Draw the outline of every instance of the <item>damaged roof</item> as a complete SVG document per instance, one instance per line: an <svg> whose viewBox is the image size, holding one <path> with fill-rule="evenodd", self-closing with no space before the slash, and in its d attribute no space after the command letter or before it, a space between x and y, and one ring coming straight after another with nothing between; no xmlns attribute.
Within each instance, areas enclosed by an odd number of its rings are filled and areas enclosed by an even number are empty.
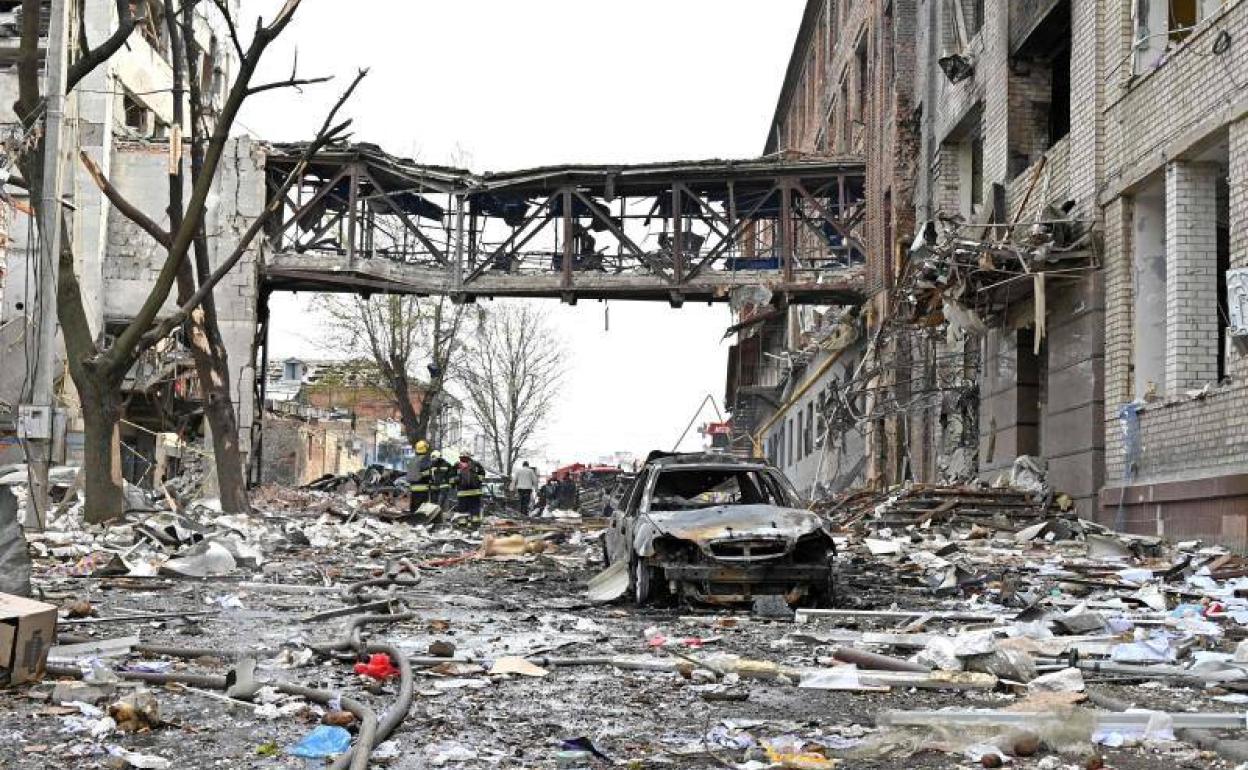
<svg viewBox="0 0 1248 770"><path fill-rule="evenodd" d="M675 179L704 192L724 188L729 177L737 184L757 176L759 183L769 185L778 174L804 179L823 178L839 174L858 175L865 173L865 165L861 159L848 157L792 160L777 156L751 159L715 159L626 164L563 164L508 171L480 173L448 166L419 164L412 160L391 155L373 143L331 146L320 152L311 164L312 169L336 170L347 162L362 161L383 186L393 189L426 187L444 192L480 193L495 192L538 193L573 183L607 199L620 195L651 195L668 188ZM295 164L307 142L271 144L270 161L279 166L283 159Z"/></svg>

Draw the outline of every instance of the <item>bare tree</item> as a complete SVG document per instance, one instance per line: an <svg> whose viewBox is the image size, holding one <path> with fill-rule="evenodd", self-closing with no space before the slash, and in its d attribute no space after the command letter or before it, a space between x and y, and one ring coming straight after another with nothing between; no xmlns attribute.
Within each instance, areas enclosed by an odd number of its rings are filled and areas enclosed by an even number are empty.
<svg viewBox="0 0 1248 770"><path fill-rule="evenodd" d="M471 306L453 304L446 297L424 298L409 295L353 296L322 295L320 306L332 321L332 344L348 355L365 354L372 360L393 398L409 443L428 438L437 405L462 368L464 354L463 327ZM422 365L428 379L420 377Z"/></svg>
<svg viewBox="0 0 1248 770"><path fill-rule="evenodd" d="M477 326L467 353L462 379L471 416L485 436L491 458L500 473L508 473L523 453L530 448L553 410L559 386L565 374L565 351L545 312L527 303L507 303L489 311Z"/></svg>
<svg viewBox="0 0 1248 770"><path fill-rule="evenodd" d="M136 223L165 248L166 255L159 274L141 306L110 346L93 337L74 267L73 243L63 211L35 211L39 234L45 239L52 226L62 229L57 308L66 347L69 372L83 403L86 515L88 521L106 521L121 515L124 508L116 440L122 408L121 383L139 356L181 325L188 324L192 346L215 373L225 361L214 352L209 310L213 287L240 261L310 159L327 144L344 136L350 121L334 125L335 116L364 73L357 77L338 101L293 172L287 176L261 214L240 237L233 252L209 273L204 225L206 203L238 113L248 97L260 92L309 82L296 78L254 87L250 82L268 46L287 28L301 0L286 0L271 22L258 21L250 42L245 47L223 2L212 5L225 16L239 60L239 71L210 129L202 119L202 105L192 100L190 196L183 201L184 164L170 163L170 228L166 230L123 197L84 155L84 161L97 184L121 214ZM41 128L44 100L40 87L39 19L42 0L22 0L23 24L19 65L19 98L14 108L28 135L36 139L17 163L33 200L41 200L44 144ZM130 0L116 0L119 29L92 49L81 32L77 37L66 89L71 92L86 75L109 60L125 43L136 25ZM181 117L186 70L180 61L186 52L173 56L177 77L174 103ZM180 18L171 13L168 23L172 36L189 38L193 35L177 32L192 19L185 3ZM179 283L178 309L167 319L157 320L175 282ZM237 429L217 431L228 458L232 441L237 455ZM171 138L171 158L181 158L180 124ZM225 378L225 404L236 427ZM219 392L211 372L205 387ZM194 248L197 262L193 271L187 261Z"/></svg>

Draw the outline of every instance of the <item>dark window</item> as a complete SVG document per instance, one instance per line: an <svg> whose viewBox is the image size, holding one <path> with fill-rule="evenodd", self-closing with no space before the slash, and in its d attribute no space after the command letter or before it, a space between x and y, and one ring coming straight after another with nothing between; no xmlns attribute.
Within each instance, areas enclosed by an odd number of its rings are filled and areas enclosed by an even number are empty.
<svg viewBox="0 0 1248 770"><path fill-rule="evenodd" d="M971 28L970 33L972 36L981 30L985 22L985 4L984 0L975 0L971 20Z"/></svg>
<svg viewBox="0 0 1248 770"><path fill-rule="evenodd" d="M869 90L868 53L868 41L866 35L863 35L856 52L858 85L859 89L856 115L859 121L865 122L867 113L867 102Z"/></svg>
<svg viewBox="0 0 1248 770"><path fill-rule="evenodd" d="M124 107L124 115L125 125L130 128L140 131L147 131L147 110L135 99L128 94L123 97Z"/></svg>
<svg viewBox="0 0 1248 770"><path fill-rule="evenodd" d="M982 206L984 198L983 139L978 137L971 141L971 198L972 206Z"/></svg>
<svg viewBox="0 0 1248 770"><path fill-rule="evenodd" d="M812 402L807 405L806 416L805 450L808 455L814 452L814 404Z"/></svg>
<svg viewBox="0 0 1248 770"><path fill-rule="evenodd" d="M1181 41L1186 39L1199 21L1199 0L1169 0L1169 36L1172 41Z"/></svg>
<svg viewBox="0 0 1248 770"><path fill-rule="evenodd" d="M1071 46L1068 38L1065 46L1055 54L1052 65L1051 80L1051 100L1049 108L1049 138L1048 147L1052 146L1069 134L1071 121Z"/></svg>

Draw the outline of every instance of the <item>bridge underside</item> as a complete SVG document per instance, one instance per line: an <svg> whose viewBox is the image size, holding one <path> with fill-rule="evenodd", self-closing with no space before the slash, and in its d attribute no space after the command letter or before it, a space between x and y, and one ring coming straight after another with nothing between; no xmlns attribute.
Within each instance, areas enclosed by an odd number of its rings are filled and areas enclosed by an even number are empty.
<svg viewBox="0 0 1248 770"><path fill-rule="evenodd" d="M572 302L582 299L627 299L671 302L729 300L735 291L763 287L796 303L851 304L861 300L864 253L857 231L863 216L863 162L854 159L810 161L792 160L716 161L618 166L563 166L481 176L457 169L420 165L391 157L366 144L326 152L307 168L268 230L263 280L269 290L381 293L444 294L467 302L479 297L550 297ZM300 147L277 146L266 167L274 184L294 167Z"/></svg>

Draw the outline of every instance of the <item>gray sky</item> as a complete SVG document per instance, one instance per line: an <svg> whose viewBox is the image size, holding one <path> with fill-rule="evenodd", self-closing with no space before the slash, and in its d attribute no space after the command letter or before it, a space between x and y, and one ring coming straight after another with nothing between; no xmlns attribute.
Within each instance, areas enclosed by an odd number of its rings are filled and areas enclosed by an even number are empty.
<svg viewBox="0 0 1248 770"><path fill-rule="evenodd" d="M371 70L344 114L354 118L355 138L428 163L460 163L480 172L573 162L628 162L754 156L760 154L804 4L799 0L524 0L427 1L357 0L348 4L305 0L292 25L270 52L256 82L288 76L297 48L300 76L336 74L336 82L296 93L268 94L253 100L240 118L245 128L264 139L307 139L356 68ZM567 397L543 438L550 455L566 459L671 446L707 392L722 400L728 346L719 340L731 319L725 306L610 303L610 332L604 331L604 304L586 301L573 308L545 301L570 351ZM273 299L272 356L318 356L316 321L308 314L306 298L280 294ZM243 0L243 29L252 29L256 15L271 16L280 0Z"/></svg>

